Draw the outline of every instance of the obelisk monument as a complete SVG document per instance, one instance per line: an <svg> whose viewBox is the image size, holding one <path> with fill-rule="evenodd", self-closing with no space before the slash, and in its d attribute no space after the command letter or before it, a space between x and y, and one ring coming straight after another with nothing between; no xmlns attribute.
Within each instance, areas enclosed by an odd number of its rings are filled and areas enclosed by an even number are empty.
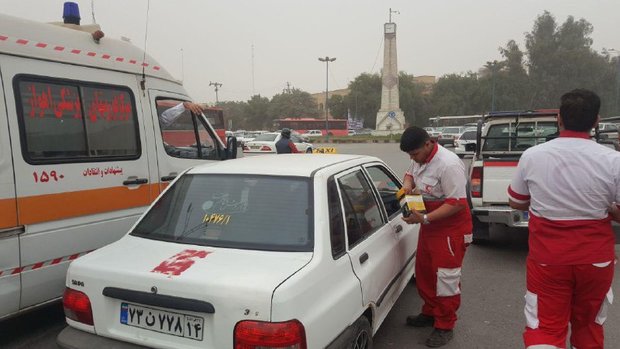
<svg viewBox="0 0 620 349"><path fill-rule="evenodd" d="M390 22L384 24L384 57L382 73L382 83L381 106L376 118L376 129L372 134L381 135L404 132L405 124L404 114L399 105L399 88L397 58L396 35L396 23L391 22L391 13L396 11L390 10Z"/></svg>

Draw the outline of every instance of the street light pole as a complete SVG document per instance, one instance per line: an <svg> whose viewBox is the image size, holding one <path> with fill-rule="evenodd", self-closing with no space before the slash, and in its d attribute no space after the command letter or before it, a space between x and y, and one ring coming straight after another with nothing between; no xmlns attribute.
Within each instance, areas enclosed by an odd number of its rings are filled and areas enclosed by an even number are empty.
<svg viewBox="0 0 620 349"><path fill-rule="evenodd" d="M325 102L324 107L325 105L325 119L326 139L328 143L329 141L329 136L328 115L329 111L328 104L328 90L329 92L328 83L329 77L328 73L329 67L329 62L332 62L336 60L335 56L331 58L327 56L324 58L319 57L318 60L326 63L326 83Z"/></svg>

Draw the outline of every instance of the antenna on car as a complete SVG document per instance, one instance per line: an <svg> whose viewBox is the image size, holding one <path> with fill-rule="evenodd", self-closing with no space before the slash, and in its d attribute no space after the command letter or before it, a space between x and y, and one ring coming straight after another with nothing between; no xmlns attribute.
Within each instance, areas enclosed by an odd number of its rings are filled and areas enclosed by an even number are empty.
<svg viewBox="0 0 620 349"><path fill-rule="evenodd" d="M145 85L146 81L145 76L145 70L146 52L147 48L148 30L149 15L150 5L150 0L147 0L147 5L146 18L145 29L144 48L143 52L142 69L142 80L140 81L140 85L143 92L143 95L145 95Z"/></svg>

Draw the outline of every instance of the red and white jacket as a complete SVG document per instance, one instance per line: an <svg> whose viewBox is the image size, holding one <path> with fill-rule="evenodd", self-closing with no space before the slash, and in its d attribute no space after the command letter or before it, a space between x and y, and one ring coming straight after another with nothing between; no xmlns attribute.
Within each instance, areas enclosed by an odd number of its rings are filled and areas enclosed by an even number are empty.
<svg viewBox="0 0 620 349"><path fill-rule="evenodd" d="M470 234L472 230L471 215L467 201L466 187L467 183L464 164L454 153L435 143L434 149L424 163L420 164L412 160L410 166L405 175L413 178L416 187L422 194L427 211L430 213L445 203L452 205L461 205L465 207L455 215L431 222L431 224L422 226L423 230L449 236Z"/></svg>
<svg viewBox="0 0 620 349"><path fill-rule="evenodd" d="M508 189L508 194L511 200L518 203L530 202L529 241L530 249L529 256L538 263L554 265L570 265L608 262L614 260L614 246L615 240L608 211L613 202L620 203L620 153L590 140L589 132L562 131L559 138L528 149L522 154L514 177Z"/></svg>

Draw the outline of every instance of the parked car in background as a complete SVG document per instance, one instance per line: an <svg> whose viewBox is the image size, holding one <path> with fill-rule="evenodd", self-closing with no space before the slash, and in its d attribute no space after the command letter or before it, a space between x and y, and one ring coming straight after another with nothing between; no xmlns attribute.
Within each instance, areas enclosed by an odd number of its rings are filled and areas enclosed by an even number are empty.
<svg viewBox="0 0 620 349"><path fill-rule="evenodd" d="M463 127L443 127L441 131L441 133L438 137L438 141L440 145L447 146L454 146L454 140L466 129Z"/></svg>
<svg viewBox="0 0 620 349"><path fill-rule="evenodd" d="M611 123L601 122L598 124L599 136L602 139L609 139L611 140L616 139L616 140L619 138L618 129L619 131L618 124L614 123Z"/></svg>
<svg viewBox="0 0 620 349"><path fill-rule="evenodd" d="M300 155L286 154L241 159L191 169L179 176L121 240L73 261L68 271L63 302L68 326L57 337L61 348L245 348L372 348L372 338L413 276L419 224L404 224L396 193L402 185L398 177L379 158L356 155Z"/></svg>
<svg viewBox="0 0 620 349"><path fill-rule="evenodd" d="M455 152L461 159L466 155L473 155L476 146L476 142L477 128L466 128L454 141Z"/></svg>
<svg viewBox="0 0 620 349"><path fill-rule="evenodd" d="M265 133L258 135L251 141L244 144L243 149L243 154L260 154L277 153L275 143L281 138L281 134L276 132L271 132L269 133ZM299 151L305 153L312 153L313 146L314 145L303 140L298 133L291 133L291 139Z"/></svg>
<svg viewBox="0 0 620 349"><path fill-rule="evenodd" d="M353 136L357 135L357 132L354 130L349 129L348 132L348 136Z"/></svg>
<svg viewBox="0 0 620 349"><path fill-rule="evenodd" d="M441 134L441 130L439 128L429 127L424 127L424 128L432 139L437 140Z"/></svg>

